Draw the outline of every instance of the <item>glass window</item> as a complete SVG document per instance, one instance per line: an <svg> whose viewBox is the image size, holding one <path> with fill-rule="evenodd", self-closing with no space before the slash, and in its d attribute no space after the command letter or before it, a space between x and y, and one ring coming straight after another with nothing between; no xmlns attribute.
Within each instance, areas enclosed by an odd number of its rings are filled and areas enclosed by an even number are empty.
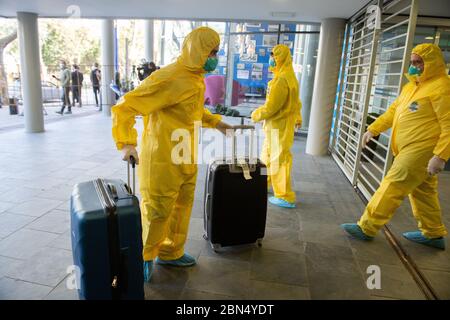
<svg viewBox="0 0 450 320"><path fill-rule="evenodd" d="M438 44L439 46L442 50L447 69L447 74L449 74L450 76L450 28L446 29L439 29L437 35Z"/></svg>
<svg viewBox="0 0 450 320"><path fill-rule="evenodd" d="M293 57L293 65L300 87L300 97L302 101L303 129L307 129L308 127L317 54L319 36L318 32L320 27L316 25L278 24L265 23L230 23L230 50L227 63L230 72L226 81L226 98L224 102L226 106L233 107L243 115L249 115L256 108L265 103L268 84L274 75L269 69L269 58L274 46L280 43L287 45L290 49Z"/></svg>

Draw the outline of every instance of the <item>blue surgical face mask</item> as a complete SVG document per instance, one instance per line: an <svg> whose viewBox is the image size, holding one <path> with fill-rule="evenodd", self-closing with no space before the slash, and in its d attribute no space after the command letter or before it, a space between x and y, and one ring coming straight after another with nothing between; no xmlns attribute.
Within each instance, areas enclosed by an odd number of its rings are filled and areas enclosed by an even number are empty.
<svg viewBox="0 0 450 320"><path fill-rule="evenodd" d="M412 65L411 64L408 70L408 74L411 75L416 75L420 76L422 72L423 71L418 68Z"/></svg>
<svg viewBox="0 0 450 320"><path fill-rule="evenodd" d="M215 70L217 66L218 62L218 58L212 57L208 57L208 58L204 66L204 70L208 72L211 72Z"/></svg>
<svg viewBox="0 0 450 320"><path fill-rule="evenodd" d="M276 65L276 63L274 59L274 58L271 57L269 60L269 64L273 69Z"/></svg>

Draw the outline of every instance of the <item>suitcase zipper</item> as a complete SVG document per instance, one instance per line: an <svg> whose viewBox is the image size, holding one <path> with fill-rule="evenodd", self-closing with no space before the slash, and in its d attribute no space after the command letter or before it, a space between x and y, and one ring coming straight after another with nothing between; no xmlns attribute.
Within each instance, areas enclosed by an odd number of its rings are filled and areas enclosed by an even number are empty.
<svg viewBox="0 0 450 320"><path fill-rule="evenodd" d="M112 299L115 300L120 299L120 292L121 286L119 274L120 272L120 242L118 236L119 232L118 228L117 213L117 207L115 202L108 191L107 185L103 179L97 179L93 181L102 206L107 216L108 233L109 255L110 260L111 290Z"/></svg>

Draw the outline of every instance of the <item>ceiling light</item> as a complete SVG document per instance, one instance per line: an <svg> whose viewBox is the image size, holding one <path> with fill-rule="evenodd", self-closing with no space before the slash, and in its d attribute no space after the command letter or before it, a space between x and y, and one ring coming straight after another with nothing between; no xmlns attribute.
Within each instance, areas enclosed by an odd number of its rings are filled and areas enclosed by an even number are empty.
<svg viewBox="0 0 450 320"><path fill-rule="evenodd" d="M435 38L431 36L429 36L424 38L427 40L432 40Z"/></svg>
<svg viewBox="0 0 450 320"><path fill-rule="evenodd" d="M295 17L296 13L294 12L271 12L271 15L274 17L284 18Z"/></svg>

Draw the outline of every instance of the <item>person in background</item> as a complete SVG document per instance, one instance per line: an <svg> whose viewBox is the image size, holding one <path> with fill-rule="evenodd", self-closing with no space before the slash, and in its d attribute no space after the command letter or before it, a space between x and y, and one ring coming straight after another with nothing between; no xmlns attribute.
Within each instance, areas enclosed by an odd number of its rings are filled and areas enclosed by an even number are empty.
<svg viewBox="0 0 450 320"><path fill-rule="evenodd" d="M76 64L73 65L73 70L71 75L72 87L72 98L73 108L75 105L75 99L78 103L80 108L82 107L81 94L83 79L83 75L79 70L79 66Z"/></svg>
<svg viewBox="0 0 450 320"><path fill-rule="evenodd" d="M153 61L149 63L149 75L150 75L155 71L159 69L159 67L157 67L155 63Z"/></svg>
<svg viewBox="0 0 450 320"><path fill-rule="evenodd" d="M450 157L450 80L446 73L443 55L439 47L433 44L421 44L414 48L411 55L411 61L407 76L409 82L403 88L399 96L392 104L385 113L369 126L362 139L363 147L374 137L392 127L391 142L392 153L395 157L391 167L375 193L370 200L363 215L357 223L347 223L342 225L343 229L352 236L358 239L367 241L371 240L384 225L388 223L407 195L412 207L413 214L418 223L419 230L403 233L404 238L417 243L445 250L444 236L448 233L442 221L442 215L439 203L437 174L443 170L446 162Z"/></svg>
<svg viewBox="0 0 450 320"><path fill-rule="evenodd" d="M268 83L268 96L265 104L252 112L251 117L252 121L257 122L264 121L264 125L265 137L261 159L267 165L269 186L273 187L274 196L269 198L269 202L277 206L287 208L296 208L296 196L291 186L292 155L290 150L294 141L294 133L296 127L300 127L302 122L301 113L301 103L299 97L299 85L293 69L290 49L285 45L280 44L274 47L269 63L270 67L274 74L274 78ZM279 140L274 142L272 134L278 134Z"/></svg>
<svg viewBox="0 0 450 320"><path fill-rule="evenodd" d="M60 69L60 76L59 78L54 75L51 76L60 82L62 90L62 96L61 98L62 102L62 106L60 111L55 112L62 115L66 106L69 108L68 109L65 113L66 114L71 114L71 105L69 96L70 92L70 83L71 75L70 71L67 67L65 60L61 60L59 65Z"/></svg>
<svg viewBox="0 0 450 320"><path fill-rule="evenodd" d="M132 155L139 164L138 171L140 192L142 197L141 204L143 239L144 278L149 282L153 271L154 260L157 264L183 267L196 265L196 259L184 251L186 242L194 196L197 174L196 154L194 126L198 123L205 127L216 128L223 132L233 127L221 122L221 115L212 115L204 106L204 74L214 70L218 62L217 55L220 38L217 32L207 27L200 27L188 34L183 43L182 52L177 61L161 69L145 79L139 86L124 95L117 105L112 107L112 134L118 149L123 151L125 161L129 161ZM185 141L188 149L183 151L183 161L175 161L173 153L178 142L172 139L174 132L189 132L190 139ZM144 126L139 158L136 150L137 140L137 132L134 128L136 115L143 115Z"/></svg>
<svg viewBox="0 0 450 320"><path fill-rule="evenodd" d="M94 63L94 65L92 69L90 74L90 78L92 85L96 103L96 106L100 108L98 109L101 110L101 106L99 103L100 88L101 78L101 71L100 71L98 63Z"/></svg>

